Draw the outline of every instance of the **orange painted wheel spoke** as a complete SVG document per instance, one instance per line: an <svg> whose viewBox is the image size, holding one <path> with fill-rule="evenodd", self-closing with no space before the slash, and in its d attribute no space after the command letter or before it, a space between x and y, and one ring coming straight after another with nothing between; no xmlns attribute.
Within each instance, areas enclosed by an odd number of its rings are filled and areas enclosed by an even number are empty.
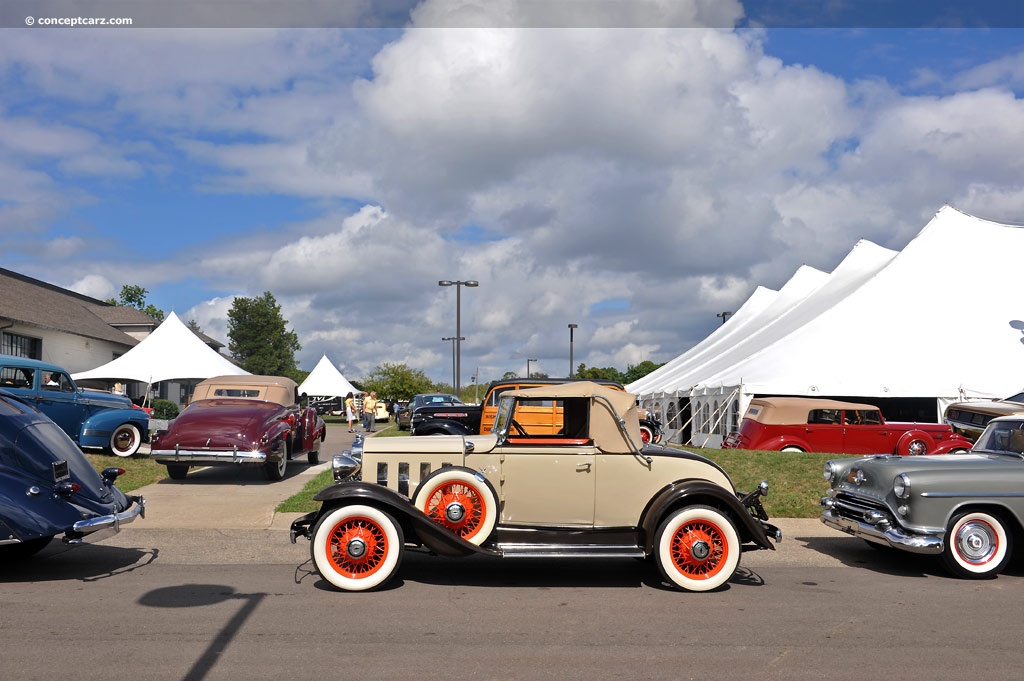
<svg viewBox="0 0 1024 681"><path fill-rule="evenodd" d="M715 524L705 520L700 520L683 524L673 536L670 549L672 560L678 570L692 579L706 579L715 576L725 566L728 555L728 546L723 533Z"/></svg>
<svg viewBox="0 0 1024 681"><path fill-rule="evenodd" d="M484 507L480 492L472 486L459 482L449 482L438 486L428 498L426 503L425 514L435 522L451 530L463 538L472 537L480 528L484 520ZM458 504L465 510L462 517L456 520L451 519L445 511L453 504Z"/></svg>
<svg viewBox="0 0 1024 681"><path fill-rule="evenodd" d="M380 568L389 552L387 538L382 528L372 519L361 517L350 517L341 522L332 530L328 543L328 555L331 563L340 574L350 578L356 579L370 576ZM361 542L365 549L360 556L350 555L349 548L355 542Z"/></svg>

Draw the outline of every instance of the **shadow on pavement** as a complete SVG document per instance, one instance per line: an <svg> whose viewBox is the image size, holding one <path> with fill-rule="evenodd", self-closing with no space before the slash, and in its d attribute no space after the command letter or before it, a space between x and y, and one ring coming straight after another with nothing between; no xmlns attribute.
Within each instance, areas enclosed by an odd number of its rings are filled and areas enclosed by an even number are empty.
<svg viewBox="0 0 1024 681"><path fill-rule="evenodd" d="M59 539L55 539L47 548L34 556L24 559L0 564L0 581L7 583L61 581L72 580L91 582L109 578L128 573L153 563L159 557L159 549L126 548L91 544L72 546L62 544Z"/></svg>

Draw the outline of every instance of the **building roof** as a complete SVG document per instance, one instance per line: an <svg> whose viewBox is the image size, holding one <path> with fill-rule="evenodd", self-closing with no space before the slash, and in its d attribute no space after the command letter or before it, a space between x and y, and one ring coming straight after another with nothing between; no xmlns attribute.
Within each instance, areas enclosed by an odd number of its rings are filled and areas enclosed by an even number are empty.
<svg viewBox="0 0 1024 681"><path fill-rule="evenodd" d="M58 331L119 344L128 348L136 346L139 341L111 325L136 324L141 323L140 315L154 325L159 323L138 310L113 305L0 267L0 319L13 321L20 324Z"/></svg>

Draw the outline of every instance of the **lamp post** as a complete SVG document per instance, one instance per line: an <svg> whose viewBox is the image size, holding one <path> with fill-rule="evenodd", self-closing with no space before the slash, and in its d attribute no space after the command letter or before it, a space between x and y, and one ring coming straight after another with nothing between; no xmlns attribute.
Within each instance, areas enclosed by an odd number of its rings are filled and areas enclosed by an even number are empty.
<svg viewBox="0 0 1024 681"><path fill-rule="evenodd" d="M531 359L526 359L527 364L526 377L528 380L530 377L530 364L531 362L535 362L539 361L535 358Z"/></svg>
<svg viewBox="0 0 1024 681"><path fill-rule="evenodd" d="M716 314L716 316L722 319L722 323L725 324L727 318L733 313L729 311L723 311L723 312Z"/></svg>
<svg viewBox="0 0 1024 681"><path fill-rule="evenodd" d="M439 280L438 285L444 287L455 286L457 293L457 301L456 334L454 338L455 358L455 363L454 392L458 397L460 394L461 366L461 340L465 340L461 335L461 286L476 287L480 284L475 280L469 280L465 281L459 280L454 281L448 280Z"/></svg>
<svg viewBox="0 0 1024 681"><path fill-rule="evenodd" d="M569 369L568 378L573 378L574 372L573 345L574 330L579 326L574 323L569 323L568 326L570 336L569 345Z"/></svg>
<svg viewBox="0 0 1024 681"><path fill-rule="evenodd" d="M455 351L456 341L460 340L464 340L466 338L448 337L444 337L441 341L452 341L452 370L453 388L453 392L455 392L456 368L456 355Z"/></svg>

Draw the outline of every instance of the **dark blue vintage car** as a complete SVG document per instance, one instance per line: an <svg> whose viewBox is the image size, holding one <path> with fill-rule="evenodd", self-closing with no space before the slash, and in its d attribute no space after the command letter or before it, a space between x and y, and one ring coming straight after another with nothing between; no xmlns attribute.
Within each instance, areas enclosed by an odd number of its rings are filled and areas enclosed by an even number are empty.
<svg viewBox="0 0 1024 681"><path fill-rule="evenodd" d="M43 548L57 535L62 535L65 543L81 543L87 535L106 529L119 530L121 526L144 514L145 500L140 496L127 496L113 484L125 470L113 467L97 472L76 445L54 422L25 401L0 390L0 561L30 556Z"/></svg>
<svg viewBox="0 0 1024 681"><path fill-rule="evenodd" d="M127 397L102 391L79 388L64 369L56 365L24 358L0 355L0 389L5 390L31 403L55 422L81 447L107 449L118 456L127 457L136 453L142 443L149 441L149 415L143 410L136 407Z"/></svg>

